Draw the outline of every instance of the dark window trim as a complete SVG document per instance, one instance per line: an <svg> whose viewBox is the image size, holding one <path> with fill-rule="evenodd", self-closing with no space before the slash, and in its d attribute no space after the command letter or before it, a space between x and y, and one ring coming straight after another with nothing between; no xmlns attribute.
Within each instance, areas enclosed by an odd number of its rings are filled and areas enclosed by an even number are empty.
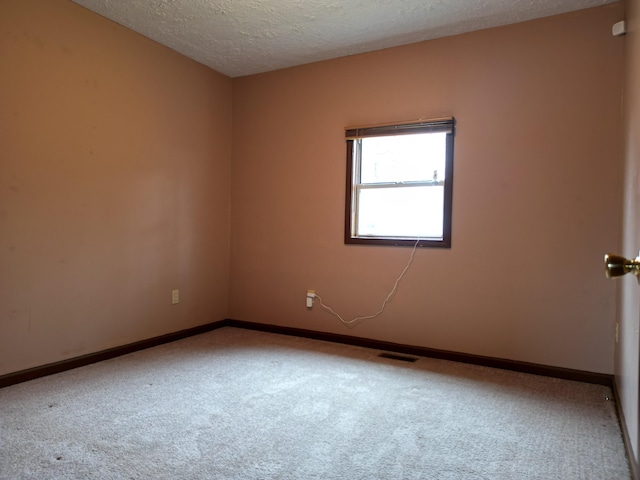
<svg viewBox="0 0 640 480"><path fill-rule="evenodd" d="M446 148L444 192L443 223L443 239L420 239L417 247L442 248L451 248L452 226L453 169L453 155L455 128L455 118L450 118L405 124L401 124L345 129L347 163L346 170L345 222L344 239L344 244L372 245L407 246L412 247L416 244L417 238L372 237L352 237L353 228L352 224L354 179L353 171L354 165L354 142L359 138L377 136L449 131L446 136L447 147Z"/></svg>

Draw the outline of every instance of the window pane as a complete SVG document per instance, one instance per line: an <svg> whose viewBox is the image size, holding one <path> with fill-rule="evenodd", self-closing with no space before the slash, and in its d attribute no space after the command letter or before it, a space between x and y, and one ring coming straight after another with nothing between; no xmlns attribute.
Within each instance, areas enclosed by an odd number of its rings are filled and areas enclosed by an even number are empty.
<svg viewBox="0 0 640 480"><path fill-rule="evenodd" d="M446 141L446 133L426 133L420 134L379 137L366 137L362 139L361 166L361 183L369 183L438 180L444 180L445 176Z"/></svg>
<svg viewBox="0 0 640 480"><path fill-rule="evenodd" d="M443 238L443 220L444 186L428 186L426 187L397 187L360 189L358 211L357 236L373 235L378 236L403 237Z"/></svg>

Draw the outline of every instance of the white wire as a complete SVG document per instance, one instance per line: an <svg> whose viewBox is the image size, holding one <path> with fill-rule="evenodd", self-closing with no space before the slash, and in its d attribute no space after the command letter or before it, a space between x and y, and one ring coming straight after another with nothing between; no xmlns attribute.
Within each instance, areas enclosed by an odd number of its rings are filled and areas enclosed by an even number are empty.
<svg viewBox="0 0 640 480"><path fill-rule="evenodd" d="M408 262L402 272L396 280L392 289L383 302L379 311L372 315L363 316L359 316L347 321L330 307L324 304L321 296L316 293L314 298L318 299L319 303L322 308L338 318L345 326L351 328L364 320L375 318L382 314L386 307L387 303L389 303L396 292L399 284L413 262L416 250L420 241L420 238L418 238L413 248Z"/></svg>

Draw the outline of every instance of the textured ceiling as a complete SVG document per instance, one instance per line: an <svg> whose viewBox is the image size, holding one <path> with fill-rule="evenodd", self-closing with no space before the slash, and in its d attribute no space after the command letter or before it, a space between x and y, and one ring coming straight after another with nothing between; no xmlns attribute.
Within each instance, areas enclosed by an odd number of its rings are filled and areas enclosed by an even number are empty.
<svg viewBox="0 0 640 480"><path fill-rule="evenodd" d="M71 0L87 8L231 77L243 76L333 58L523 21L611 3L616 0Z"/></svg>

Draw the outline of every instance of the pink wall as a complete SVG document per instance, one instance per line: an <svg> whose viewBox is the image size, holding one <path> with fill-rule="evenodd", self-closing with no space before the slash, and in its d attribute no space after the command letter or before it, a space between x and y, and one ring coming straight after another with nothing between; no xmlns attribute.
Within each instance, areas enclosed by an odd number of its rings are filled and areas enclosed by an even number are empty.
<svg viewBox="0 0 640 480"><path fill-rule="evenodd" d="M611 37L611 25L623 15L618 4L566 15L233 80L225 77L64 0L6 0L0 3L0 370L1 374L72 357L228 317L613 374L616 283L603 279L602 253L619 250L621 183L620 101L624 39ZM314 287L332 307L349 317L375 312L407 260L409 249L343 245L345 161L344 126L449 115L457 117L452 250L421 250L385 315L349 330L318 308L304 309L305 289ZM170 290L181 289L181 304L170 306Z"/></svg>
<svg viewBox="0 0 640 480"><path fill-rule="evenodd" d="M625 38L625 88L624 95L625 121L624 136L625 156L623 239L621 252L629 258L637 257L640 246L640 85L640 0L628 0L626 16L628 32ZM621 398L619 399L624 415L625 424L633 448L636 466L640 460L639 420L638 411L639 344L640 290L635 278L628 276L615 281L620 290L620 306L618 314L618 320L620 324L620 339L616 351L616 382Z"/></svg>
<svg viewBox="0 0 640 480"><path fill-rule="evenodd" d="M268 73L234 79L230 313L232 318L349 335L603 373L613 373L616 285L603 277L602 254L619 249L621 182L620 102L624 39L611 37L611 25L622 18L622 5L616 5ZM316 306L307 312L304 301L307 288L315 288L333 308L348 318L376 312L411 253L405 248L343 245L345 162L344 126L455 115L456 119L453 214L453 249L421 250L384 315L350 330Z"/></svg>
<svg viewBox="0 0 640 480"><path fill-rule="evenodd" d="M3 0L0 9L0 374L40 365L226 318L228 313L229 197L232 80L65 0ZM181 289L181 303L171 306L171 289Z"/></svg>

